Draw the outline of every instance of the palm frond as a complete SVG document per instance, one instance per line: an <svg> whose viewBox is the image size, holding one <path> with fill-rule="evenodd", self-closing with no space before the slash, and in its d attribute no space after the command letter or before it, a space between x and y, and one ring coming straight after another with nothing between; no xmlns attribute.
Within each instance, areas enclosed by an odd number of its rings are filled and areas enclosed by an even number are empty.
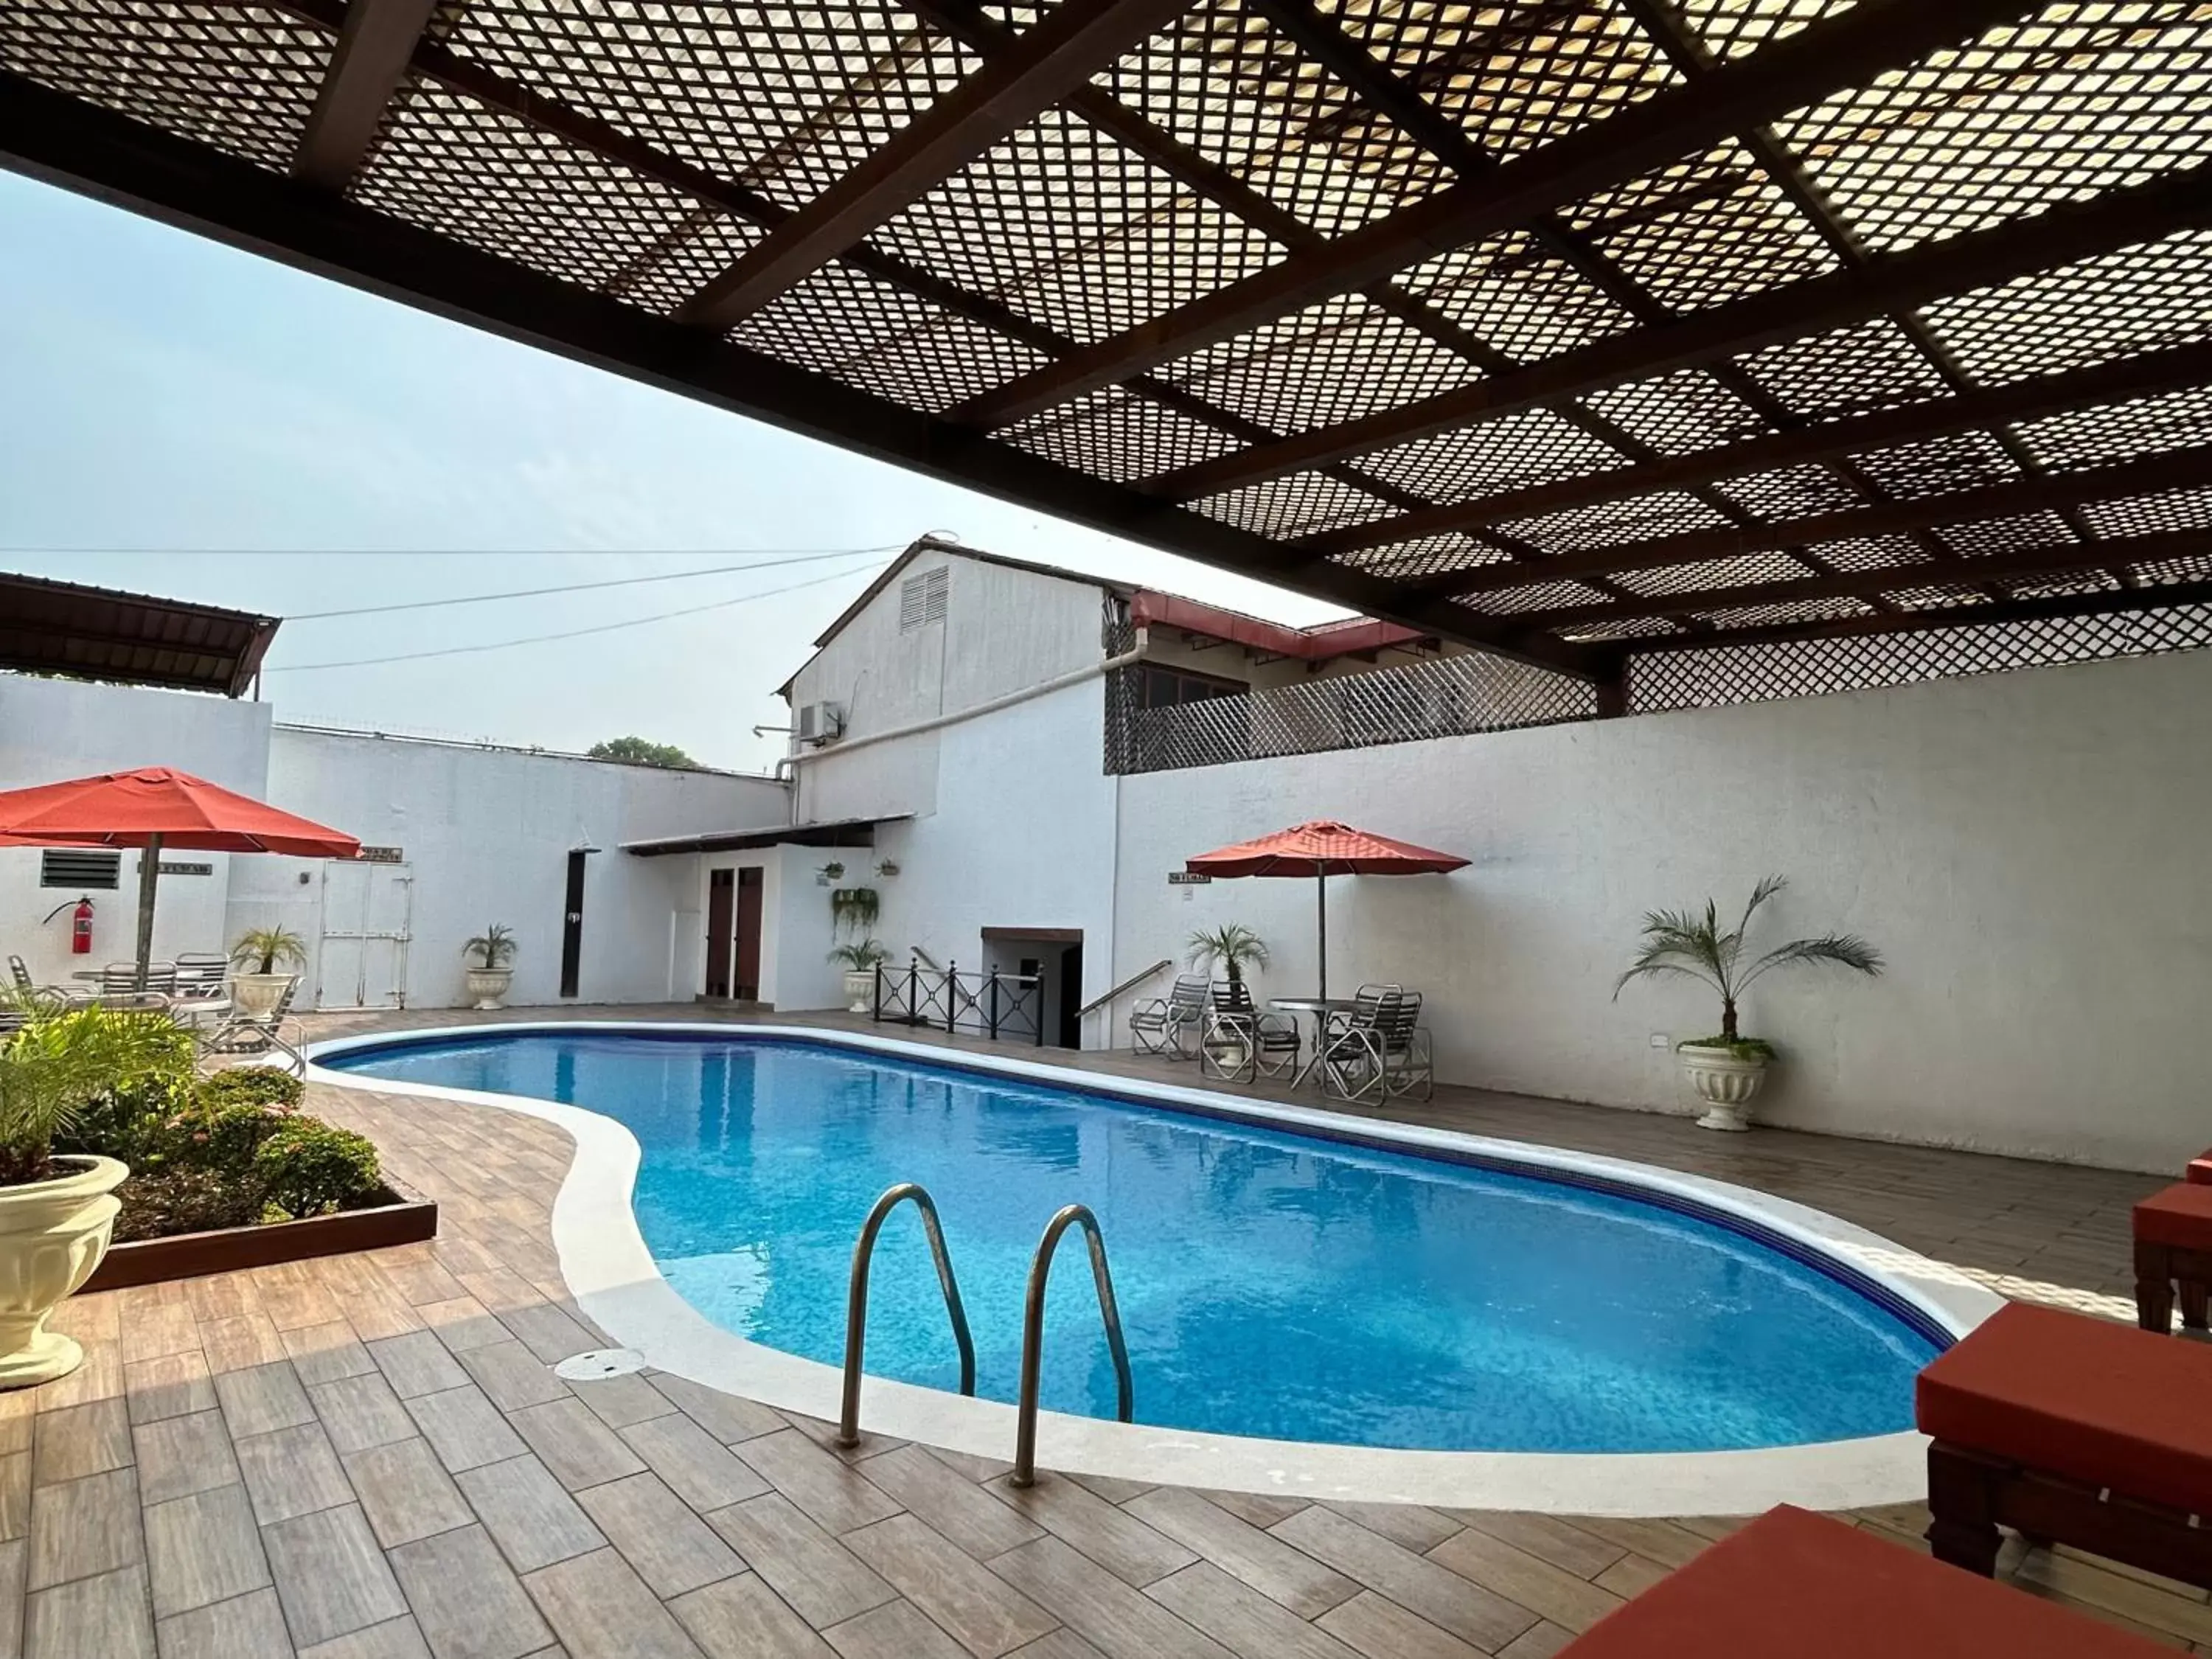
<svg viewBox="0 0 2212 1659"><path fill-rule="evenodd" d="M1853 934L1832 934L1792 941L1774 949L1759 959L1741 982L1746 986L1771 968L1793 963L1838 965L1870 975L1878 975L1886 963L1878 951L1862 937Z"/></svg>

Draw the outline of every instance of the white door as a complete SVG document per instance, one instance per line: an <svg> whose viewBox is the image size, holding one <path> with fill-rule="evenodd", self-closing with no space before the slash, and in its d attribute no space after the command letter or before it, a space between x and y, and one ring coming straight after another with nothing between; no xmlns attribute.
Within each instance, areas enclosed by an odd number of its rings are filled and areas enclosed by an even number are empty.
<svg viewBox="0 0 2212 1659"><path fill-rule="evenodd" d="M404 864L331 861L324 864L322 924L318 961L317 1007L326 1010L404 1008L405 971L411 909L411 871Z"/></svg>

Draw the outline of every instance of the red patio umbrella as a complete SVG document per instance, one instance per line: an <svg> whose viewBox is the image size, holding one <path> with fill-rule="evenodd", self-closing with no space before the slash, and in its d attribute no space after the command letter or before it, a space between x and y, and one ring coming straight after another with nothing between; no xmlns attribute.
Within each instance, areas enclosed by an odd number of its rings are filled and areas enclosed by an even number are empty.
<svg viewBox="0 0 2212 1659"><path fill-rule="evenodd" d="M1320 962L1319 996L1326 1000L1326 878L1332 874L1407 875L1444 872L1467 866L1468 860L1364 831L1335 821L1322 820L1300 824L1253 841L1218 849L1186 860L1188 872L1219 877L1311 877L1316 879Z"/></svg>
<svg viewBox="0 0 2212 1659"><path fill-rule="evenodd" d="M361 843L355 838L173 769L152 767L0 793L0 845L134 848L144 850L140 867L137 983L143 989L151 950L155 897L162 850L285 854L297 857L357 857Z"/></svg>

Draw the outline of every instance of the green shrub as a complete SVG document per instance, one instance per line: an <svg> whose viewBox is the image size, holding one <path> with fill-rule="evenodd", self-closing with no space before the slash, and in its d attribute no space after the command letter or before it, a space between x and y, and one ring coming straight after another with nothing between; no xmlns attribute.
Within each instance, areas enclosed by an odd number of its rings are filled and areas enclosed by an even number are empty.
<svg viewBox="0 0 2212 1659"><path fill-rule="evenodd" d="M228 1067L201 1080L194 1091L197 1103L205 1109L234 1101L286 1111L297 1110L304 1097L304 1081L291 1073L267 1066L243 1065Z"/></svg>
<svg viewBox="0 0 2212 1659"><path fill-rule="evenodd" d="M293 1218L323 1214L373 1195L380 1185L378 1157L374 1143L363 1137L307 1117L293 1117L280 1123L259 1145L252 1162L269 1202Z"/></svg>
<svg viewBox="0 0 2212 1659"><path fill-rule="evenodd" d="M249 1176L258 1148L285 1123L295 1120L246 1101L218 1101L210 1104L197 1098L190 1109L170 1121L165 1152L167 1162L179 1166L211 1170L239 1176Z"/></svg>

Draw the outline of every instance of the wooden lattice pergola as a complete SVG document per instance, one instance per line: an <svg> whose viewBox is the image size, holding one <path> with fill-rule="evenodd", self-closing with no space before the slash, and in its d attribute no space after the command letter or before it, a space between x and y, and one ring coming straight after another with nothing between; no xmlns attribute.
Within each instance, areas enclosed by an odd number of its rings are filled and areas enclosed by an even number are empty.
<svg viewBox="0 0 2212 1659"><path fill-rule="evenodd" d="M19 169L788 427L1553 671L1607 713L2212 643L2212 4L2206 0L0 0L0 160Z"/></svg>

